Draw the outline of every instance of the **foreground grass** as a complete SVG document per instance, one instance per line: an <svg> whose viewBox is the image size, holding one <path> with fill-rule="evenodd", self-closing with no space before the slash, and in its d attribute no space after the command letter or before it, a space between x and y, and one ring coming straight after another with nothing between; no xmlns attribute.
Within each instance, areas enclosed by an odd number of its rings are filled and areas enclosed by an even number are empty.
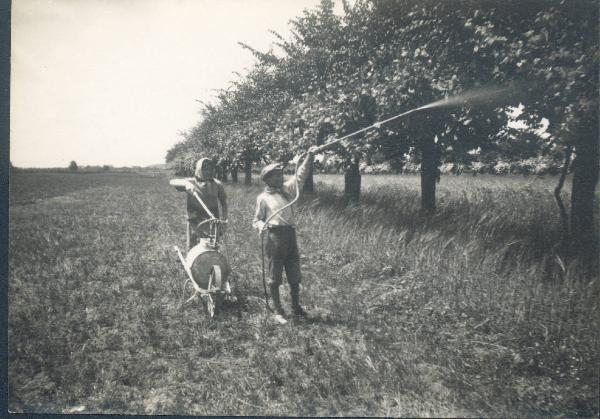
<svg viewBox="0 0 600 419"><path fill-rule="evenodd" d="M302 299L316 320L277 327L265 316L258 236L249 228L258 187L229 186L231 221L228 251L240 277L236 287L246 296L240 317L231 309L212 322L197 304L181 308L184 274L171 248L175 244L184 247L184 197L169 188L166 179L130 175L84 182L75 175L64 174L59 186L45 186L54 193L33 193L40 184L34 176L14 185L10 214L9 355L10 409L54 413L81 404L86 412L149 414L343 415L348 416L593 416L598 408L598 279L582 281L574 266L562 266L550 250L557 233L552 195L545 189L507 179L443 178L437 215L427 218L418 215L418 185L411 176L378 185L380 178L369 178L361 207L344 207L339 200L336 179L325 178L319 193L305 199L299 209L299 235L303 273ZM284 286L284 303L290 303Z"/></svg>

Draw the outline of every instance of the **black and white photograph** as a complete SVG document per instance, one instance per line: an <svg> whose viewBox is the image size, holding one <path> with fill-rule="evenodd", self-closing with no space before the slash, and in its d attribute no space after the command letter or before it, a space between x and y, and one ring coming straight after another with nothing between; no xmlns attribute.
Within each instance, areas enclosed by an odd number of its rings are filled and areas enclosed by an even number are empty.
<svg viewBox="0 0 600 419"><path fill-rule="evenodd" d="M2 414L336 417L596 418L599 414L600 366L599 1L595 0L15 0L2 2L9 15L9 139L5 162L7 179L6 294L7 410Z"/></svg>

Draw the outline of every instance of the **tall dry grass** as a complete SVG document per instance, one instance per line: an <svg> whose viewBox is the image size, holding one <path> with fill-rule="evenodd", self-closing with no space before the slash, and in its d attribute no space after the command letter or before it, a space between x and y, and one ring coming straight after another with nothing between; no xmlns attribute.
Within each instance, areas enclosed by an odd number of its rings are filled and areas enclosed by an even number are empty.
<svg viewBox="0 0 600 419"><path fill-rule="evenodd" d="M329 251L347 257L336 272L348 288L342 301L351 301L348 316L361 313L387 318L392 312L394 320L386 319L392 336L400 329L419 336L429 343L432 363L445 368L449 380L466 385L465 399L479 398L505 414L516 414L500 405L542 405L550 412L559 412L565 398L576 405L582 402L578 395L597 387L598 367L598 278L584 277L576 263L567 266L552 249L559 237L558 217L548 180L493 177L482 178L444 178L439 193L438 210L433 217L420 215L417 177L400 177L394 182L381 183L382 178L368 178L361 206L344 208L339 185L329 181L330 189L321 187L321 192L306 202L303 213L310 249L327 242ZM524 384L534 377L545 383L544 391Z"/></svg>

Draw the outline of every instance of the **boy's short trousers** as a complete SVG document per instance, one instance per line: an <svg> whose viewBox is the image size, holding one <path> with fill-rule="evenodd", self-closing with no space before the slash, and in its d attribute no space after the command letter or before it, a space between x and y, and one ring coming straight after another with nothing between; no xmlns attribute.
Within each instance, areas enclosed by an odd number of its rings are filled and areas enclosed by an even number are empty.
<svg viewBox="0 0 600 419"><path fill-rule="evenodd" d="M295 229L293 226L270 226L267 231L265 250L267 256L270 276L269 285L282 285L282 278L283 268L285 268L287 280L289 284L298 284L301 280L300 261Z"/></svg>

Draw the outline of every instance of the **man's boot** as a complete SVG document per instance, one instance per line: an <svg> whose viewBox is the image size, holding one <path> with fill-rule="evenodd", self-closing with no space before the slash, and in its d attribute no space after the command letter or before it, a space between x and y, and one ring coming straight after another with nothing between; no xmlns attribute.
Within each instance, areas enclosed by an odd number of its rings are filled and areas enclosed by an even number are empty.
<svg viewBox="0 0 600 419"><path fill-rule="evenodd" d="M295 316L299 316L303 317L307 316L307 314L301 306L300 307L299 300L299 284L290 284L291 297L292 301L293 312Z"/></svg>
<svg viewBox="0 0 600 419"><path fill-rule="evenodd" d="M271 285L270 289L274 307L277 314L281 315L281 316L285 317L285 312L282 307L281 304L280 300L279 287L278 285Z"/></svg>

